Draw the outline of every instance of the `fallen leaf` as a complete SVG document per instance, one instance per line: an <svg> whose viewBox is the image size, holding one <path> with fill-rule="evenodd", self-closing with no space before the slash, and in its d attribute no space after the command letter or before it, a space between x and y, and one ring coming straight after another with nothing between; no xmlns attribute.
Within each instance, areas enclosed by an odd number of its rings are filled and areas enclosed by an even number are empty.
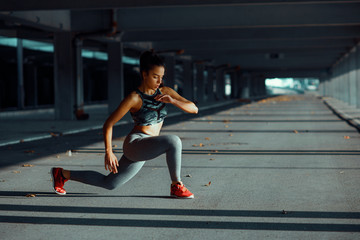
<svg viewBox="0 0 360 240"><path fill-rule="evenodd" d="M296 130L292 131L296 134L299 132Z"/></svg>
<svg viewBox="0 0 360 240"><path fill-rule="evenodd" d="M118 145L113 145L114 148L118 147L116 146Z"/></svg>
<svg viewBox="0 0 360 240"><path fill-rule="evenodd" d="M50 135L53 137L58 137L59 135L59 134L51 132L50 131Z"/></svg>
<svg viewBox="0 0 360 240"><path fill-rule="evenodd" d="M204 185L205 186L210 186L211 184L211 180L209 183Z"/></svg>
<svg viewBox="0 0 360 240"><path fill-rule="evenodd" d="M194 147L202 147L206 146L202 143L201 142L198 146L197 144L191 145Z"/></svg>
<svg viewBox="0 0 360 240"><path fill-rule="evenodd" d="M212 161L216 160L214 158L210 158L211 162Z"/></svg>
<svg viewBox="0 0 360 240"><path fill-rule="evenodd" d="M212 152L218 153L220 151L216 150L212 150Z"/></svg>
<svg viewBox="0 0 360 240"><path fill-rule="evenodd" d="M210 141L212 139L208 137L207 137L204 139Z"/></svg>
<svg viewBox="0 0 360 240"><path fill-rule="evenodd" d="M229 134L229 136L233 136L233 134Z"/></svg>
<svg viewBox="0 0 360 240"><path fill-rule="evenodd" d="M227 125L225 125L225 128L229 128L229 126Z"/></svg>
<svg viewBox="0 0 360 240"><path fill-rule="evenodd" d="M27 153L31 153L31 154L36 152L33 150L28 150L23 152Z"/></svg>
<svg viewBox="0 0 360 240"><path fill-rule="evenodd" d="M350 139L350 136L344 136L344 139Z"/></svg>
<svg viewBox="0 0 360 240"><path fill-rule="evenodd" d="M224 123L230 123L230 120L223 120Z"/></svg>
<svg viewBox="0 0 360 240"><path fill-rule="evenodd" d="M36 195L34 194L27 194L26 197L36 197Z"/></svg>
<svg viewBox="0 0 360 240"><path fill-rule="evenodd" d="M12 171L12 173L19 174L17 173L21 173L21 171Z"/></svg>
<svg viewBox="0 0 360 240"><path fill-rule="evenodd" d="M60 155L56 155L56 158L60 158Z"/></svg>
<svg viewBox="0 0 360 240"><path fill-rule="evenodd" d="M23 164L22 167L34 167L34 165L30 164Z"/></svg>

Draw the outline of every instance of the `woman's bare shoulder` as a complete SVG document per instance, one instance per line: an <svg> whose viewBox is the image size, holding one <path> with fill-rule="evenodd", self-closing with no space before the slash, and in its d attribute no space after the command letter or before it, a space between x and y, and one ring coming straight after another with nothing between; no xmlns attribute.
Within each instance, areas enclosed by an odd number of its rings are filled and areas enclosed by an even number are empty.
<svg viewBox="0 0 360 240"><path fill-rule="evenodd" d="M159 88L160 92L164 94L166 94L176 91L171 88L166 86L162 86L164 87Z"/></svg>

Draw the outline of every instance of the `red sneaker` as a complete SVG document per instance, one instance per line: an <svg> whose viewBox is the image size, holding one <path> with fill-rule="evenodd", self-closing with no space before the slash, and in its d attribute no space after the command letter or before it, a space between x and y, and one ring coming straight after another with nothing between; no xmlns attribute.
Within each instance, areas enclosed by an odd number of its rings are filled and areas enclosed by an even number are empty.
<svg viewBox="0 0 360 240"><path fill-rule="evenodd" d="M67 179L63 177L62 172L62 168L52 168L51 171L51 176L53 184L53 189L55 192L56 193L60 195L65 195L66 193L65 189L63 188L64 184L67 180Z"/></svg>
<svg viewBox="0 0 360 240"><path fill-rule="evenodd" d="M194 198L194 194L193 194L182 184L178 183L174 185L171 185L171 196L177 198L191 199Z"/></svg>

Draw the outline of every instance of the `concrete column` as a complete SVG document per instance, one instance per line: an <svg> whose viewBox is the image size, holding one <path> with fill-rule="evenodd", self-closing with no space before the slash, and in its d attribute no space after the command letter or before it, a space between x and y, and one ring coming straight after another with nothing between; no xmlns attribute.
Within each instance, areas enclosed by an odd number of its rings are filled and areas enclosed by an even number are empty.
<svg viewBox="0 0 360 240"><path fill-rule="evenodd" d="M216 100L223 100L225 96L225 81L224 70L222 69L217 69L216 72Z"/></svg>
<svg viewBox="0 0 360 240"><path fill-rule="evenodd" d="M34 100L33 104L35 108L36 107L38 106L38 67L36 66L34 66L33 71L33 87L34 91L33 96L34 94L33 102Z"/></svg>
<svg viewBox="0 0 360 240"><path fill-rule="evenodd" d="M251 74L250 83L250 98L256 97L257 95L257 80L256 76L252 75Z"/></svg>
<svg viewBox="0 0 360 240"><path fill-rule="evenodd" d="M231 98L233 99L237 98L238 92L238 71L234 71L232 75L231 84Z"/></svg>
<svg viewBox="0 0 360 240"><path fill-rule="evenodd" d="M351 52L349 56L349 69L348 67L349 73L349 104L353 106L356 106L357 96L356 74L356 51L352 52Z"/></svg>
<svg viewBox="0 0 360 240"><path fill-rule="evenodd" d="M174 88L175 84L175 64L176 64L174 55L172 54L166 54L164 57L166 68L164 80L164 85L170 87L170 88Z"/></svg>
<svg viewBox="0 0 360 240"><path fill-rule="evenodd" d="M349 90L347 72L347 59L346 59L342 61L341 70L341 89L342 87L341 96L341 100L346 103L348 102L348 94Z"/></svg>
<svg viewBox="0 0 360 240"><path fill-rule="evenodd" d="M333 91L334 89L334 98L338 99L339 100L340 100L341 92L341 87L340 89L341 83L340 85L341 76L340 67L340 63L336 66L335 71L335 83Z"/></svg>
<svg viewBox="0 0 360 240"><path fill-rule="evenodd" d="M73 37L71 32L56 32L54 36L54 66L55 106L55 118L59 120L73 120L75 117L74 113L75 97L75 50L73 42Z"/></svg>
<svg viewBox="0 0 360 240"><path fill-rule="evenodd" d="M344 84L345 88L344 97L344 101L349 104L350 104L350 59L348 56L345 60L344 65L344 76L345 80Z"/></svg>
<svg viewBox="0 0 360 240"><path fill-rule="evenodd" d="M214 68L207 68L208 76L207 75L208 89L208 97L207 101L211 102L215 101L214 84L216 84L216 77L214 77Z"/></svg>
<svg viewBox="0 0 360 240"><path fill-rule="evenodd" d="M246 73L246 74L243 75L243 78L241 84L242 82L241 86L242 84L242 89L241 98L245 99L249 99L250 97L250 75Z"/></svg>
<svg viewBox="0 0 360 240"><path fill-rule="evenodd" d="M200 63L199 63L194 66L197 68L196 80L197 100L200 103L204 102L204 94L206 85L205 87L204 84L204 65Z"/></svg>
<svg viewBox="0 0 360 240"><path fill-rule="evenodd" d="M356 52L356 58L355 56L356 62L356 90L357 88L356 95L356 107L360 109L360 45L358 44Z"/></svg>
<svg viewBox="0 0 360 240"><path fill-rule="evenodd" d="M183 77L184 81L183 86L183 97L192 101L194 100L194 95L193 90L194 90L193 86L193 82L192 73L193 75L192 68L192 62L189 60L184 60L183 63Z"/></svg>
<svg viewBox="0 0 360 240"><path fill-rule="evenodd" d="M123 54L123 47L121 42L110 42L107 47L108 53L108 110L110 114L117 108L124 97L124 74L122 58Z"/></svg>
<svg viewBox="0 0 360 240"><path fill-rule="evenodd" d="M18 82L17 80L18 86L17 85L18 91L17 90L18 95L17 99L18 99L17 105L19 109L23 109L25 104L25 98L24 93L25 95L24 88L24 77L23 58L23 40L21 39L17 39L17 76Z"/></svg>
<svg viewBox="0 0 360 240"><path fill-rule="evenodd" d="M75 43L76 63L76 108L78 109L82 109L84 104L84 91L83 72L83 68L82 49L82 41L78 39L76 39Z"/></svg>

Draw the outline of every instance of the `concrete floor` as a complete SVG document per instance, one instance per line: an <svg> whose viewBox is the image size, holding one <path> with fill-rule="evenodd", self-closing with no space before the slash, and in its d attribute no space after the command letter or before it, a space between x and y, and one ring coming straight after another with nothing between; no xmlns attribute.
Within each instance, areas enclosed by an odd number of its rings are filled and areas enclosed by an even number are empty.
<svg viewBox="0 0 360 240"><path fill-rule="evenodd" d="M357 130L338 118L318 97L302 95L270 99L246 105L236 104L216 111L207 110L192 118L188 115L168 118L161 134L176 134L183 140L183 162L182 173L184 184L196 195L194 200L180 200L168 198L170 181L164 155L146 163L141 172L121 188L110 191L70 181L65 186L68 194L62 197L52 193L49 171L52 166L60 166L68 169L105 171L103 165L103 146L101 132L97 130L1 147L0 190L0 239L188 239L360 239L360 136ZM130 125L116 126L114 143L117 154L121 156L123 136L130 130ZM67 155L67 150L73 150L72 156ZM33 193L36 197L25 197Z"/></svg>

